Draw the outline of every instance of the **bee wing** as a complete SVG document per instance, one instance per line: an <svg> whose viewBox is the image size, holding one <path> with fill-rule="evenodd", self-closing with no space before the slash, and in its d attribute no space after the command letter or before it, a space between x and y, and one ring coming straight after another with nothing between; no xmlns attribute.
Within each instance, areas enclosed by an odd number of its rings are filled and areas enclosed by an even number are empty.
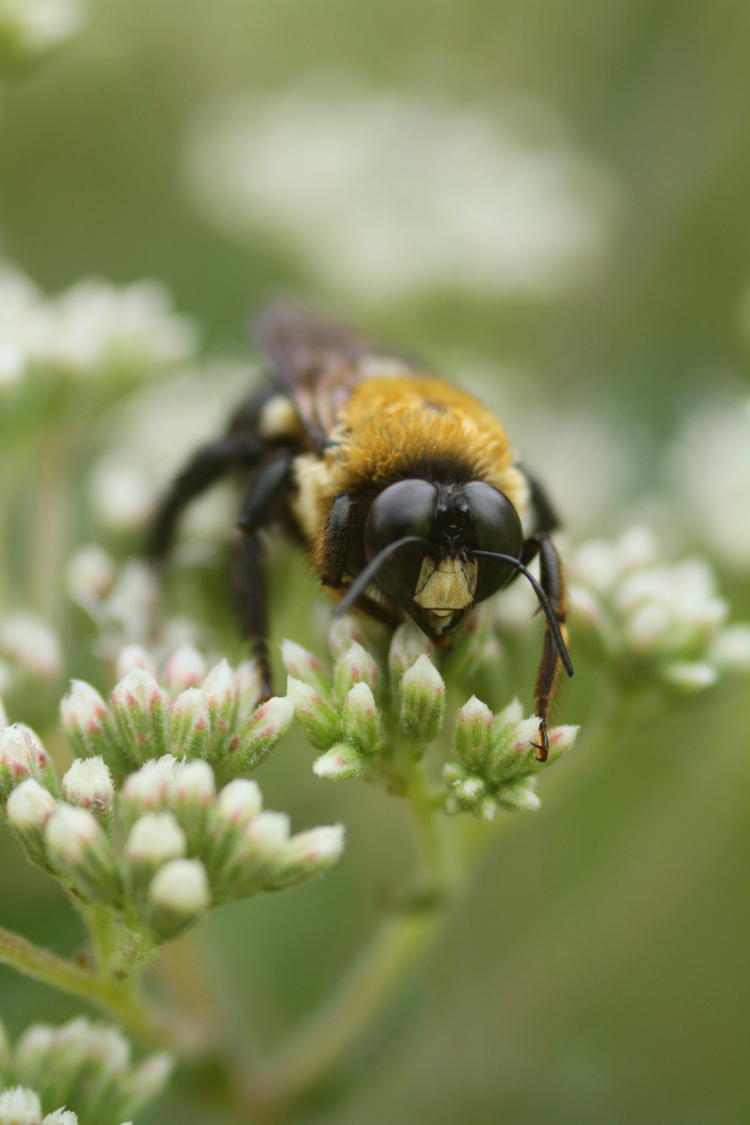
<svg viewBox="0 0 750 1125"><path fill-rule="evenodd" d="M368 375L368 361L394 361L405 371L418 370L421 366L412 360L370 340L366 337L302 306L289 302L279 302L262 311L257 323L257 341L269 364L270 374L277 386L293 401L310 439L318 450L324 447L357 383Z"/></svg>

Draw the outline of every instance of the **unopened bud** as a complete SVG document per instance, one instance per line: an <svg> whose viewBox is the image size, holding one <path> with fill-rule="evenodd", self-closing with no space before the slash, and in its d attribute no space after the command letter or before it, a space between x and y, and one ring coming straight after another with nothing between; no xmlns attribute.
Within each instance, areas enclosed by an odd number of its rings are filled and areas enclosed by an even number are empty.
<svg viewBox="0 0 750 1125"><path fill-rule="evenodd" d="M455 746L458 756L469 769L482 769L492 751L493 716L488 706L473 695L457 713L455 733Z"/></svg>
<svg viewBox="0 0 750 1125"><path fill-rule="evenodd" d="M432 656L434 652L434 645L415 624L409 621L402 624L394 631L390 647L388 660L390 676L393 682L398 682L405 672L423 655Z"/></svg>
<svg viewBox="0 0 750 1125"><path fill-rule="evenodd" d="M532 777L508 784L501 789L497 799L500 805L509 809L521 811L536 811L542 803L535 791L536 779Z"/></svg>
<svg viewBox="0 0 750 1125"><path fill-rule="evenodd" d="M125 780L120 799L120 813L126 828L143 813L157 811L165 805L170 790L172 776L178 762L172 755L165 755L158 759L149 761Z"/></svg>
<svg viewBox="0 0 750 1125"><path fill-rule="evenodd" d="M123 679L134 669L140 668L148 672L155 678L158 671L153 657L143 646L136 644L131 644L124 647L119 653L116 664L116 674L119 679Z"/></svg>
<svg viewBox="0 0 750 1125"><path fill-rule="evenodd" d="M78 1125L78 1117L76 1113L70 1110L60 1108L45 1116L40 1125Z"/></svg>
<svg viewBox="0 0 750 1125"><path fill-rule="evenodd" d="M90 758L75 760L63 777L62 792L65 799L72 805L89 809L95 813L104 814L110 811L114 801L115 791L110 770L102 758L98 756Z"/></svg>
<svg viewBox="0 0 750 1125"><path fill-rule="evenodd" d="M191 687L181 692L173 702L169 711L169 740L171 749L182 758L190 759L207 755L211 730L211 719L207 695L202 689Z"/></svg>
<svg viewBox="0 0 750 1125"><path fill-rule="evenodd" d="M334 672L334 691L337 699L343 700L350 688L356 684L364 683L374 690L381 676L376 662L367 650L359 643L353 642L337 660Z"/></svg>
<svg viewBox="0 0 750 1125"><path fill-rule="evenodd" d="M287 697L293 705L296 716L310 742L317 748L326 749L338 741L341 735L341 729L337 713L327 700L310 685L290 676L287 681Z"/></svg>
<svg viewBox="0 0 750 1125"><path fill-rule="evenodd" d="M42 1118L42 1113L40 1100L36 1092L24 1087L16 1086L3 1091L0 1095L0 1125L40 1125Z"/></svg>
<svg viewBox="0 0 750 1125"><path fill-rule="evenodd" d="M130 1112L138 1112L142 1107L155 1098L163 1091L172 1073L174 1065L172 1057L165 1053L158 1053L149 1057L137 1067L133 1071L129 1078L128 1085L132 1093L128 1100L128 1107Z"/></svg>
<svg viewBox="0 0 750 1125"><path fill-rule="evenodd" d="M428 742L435 738L442 724L445 704L445 684L440 674L428 656L423 653L402 676L399 687L400 695L400 722L403 733L409 738L423 742Z"/></svg>
<svg viewBox="0 0 750 1125"><path fill-rule="evenodd" d="M4 799L13 787L28 777L32 777L42 785L57 794L57 780L53 765L36 733L24 724L17 723L6 727L0 733L0 799Z"/></svg>
<svg viewBox="0 0 750 1125"><path fill-rule="evenodd" d="M260 764L290 726L295 712L293 701L284 697L273 697L259 705L252 714L244 727L231 737L227 746L227 754L225 764L234 772L253 768ZM223 764L217 762L217 769Z"/></svg>
<svg viewBox="0 0 750 1125"><path fill-rule="evenodd" d="M237 723L242 725L246 722L257 705L262 691L262 677L258 663L254 660L249 660L241 663L235 670L235 681L238 700L237 713Z"/></svg>
<svg viewBox="0 0 750 1125"><path fill-rule="evenodd" d="M206 761L196 760L176 766L173 774L170 790L170 805L188 840L191 853L202 854L207 841L209 811L216 795L213 770Z"/></svg>
<svg viewBox="0 0 750 1125"><path fill-rule="evenodd" d="M737 623L723 628L718 634L710 646L708 654L709 662L723 671L734 673L742 673L750 670L750 624Z"/></svg>
<svg viewBox="0 0 750 1125"><path fill-rule="evenodd" d="M361 774L366 766L366 760L356 748L348 743L341 742L335 745L317 759L313 765L313 770L317 777L328 780L346 780Z"/></svg>
<svg viewBox="0 0 750 1125"><path fill-rule="evenodd" d="M663 677L672 687L687 693L701 691L713 686L718 680L718 671L714 666L706 662L693 662L684 661L668 664L663 671Z"/></svg>
<svg viewBox="0 0 750 1125"><path fill-rule="evenodd" d="M243 826L260 813L262 809L262 798L260 790L256 782L245 779L236 779L223 787L218 796L216 804L217 812L221 819L232 825Z"/></svg>
<svg viewBox="0 0 750 1125"><path fill-rule="evenodd" d="M329 677L320 661L311 653L293 641L285 639L281 645L281 656L284 667L289 675L310 685L320 691L326 691L328 687Z"/></svg>
<svg viewBox="0 0 750 1125"><path fill-rule="evenodd" d="M188 849L185 834L171 812L146 814L136 821L130 832L125 845L125 855L131 864L138 869L155 869L169 860L183 857Z"/></svg>
<svg viewBox="0 0 750 1125"><path fill-rule="evenodd" d="M119 885L110 843L93 814L87 810L60 803L45 828L45 841L48 855L53 865L71 879L81 893L87 897L111 901L118 896Z"/></svg>
<svg viewBox="0 0 750 1125"><path fill-rule="evenodd" d="M112 693L112 705L120 732L134 761L141 762L164 753L166 748L166 703L164 693L151 673L145 669L136 667L117 683Z"/></svg>
<svg viewBox="0 0 750 1125"><path fill-rule="evenodd" d="M28 778L11 791L7 804L6 811L9 824L20 836L30 858L43 866L47 866L44 842L44 828L57 807L57 801L51 793L32 778Z"/></svg>
<svg viewBox="0 0 750 1125"><path fill-rule="evenodd" d="M149 897L152 904L152 926L163 940L174 936L183 929L211 904L211 896L207 874L202 862L195 859L173 859L162 866L153 878L149 888Z"/></svg>
<svg viewBox="0 0 750 1125"><path fill-rule="evenodd" d="M234 675L227 661L223 659L211 669L203 681L201 687L206 696L213 732L227 732L234 724L237 705L237 689Z"/></svg>
<svg viewBox="0 0 750 1125"><path fill-rule="evenodd" d="M0 648L18 667L31 676L44 680L53 680L59 675L62 663L59 642L56 634L49 625L34 614L19 612L5 617L0 623Z"/></svg>
<svg viewBox="0 0 750 1125"><path fill-rule="evenodd" d="M81 757L89 757L101 753L103 748L108 742L106 731L108 712L107 705L99 693L92 685L80 680L72 680L70 689L60 704L60 717L63 728L75 750Z"/></svg>
<svg viewBox="0 0 750 1125"><path fill-rule="evenodd" d="M322 826L294 835L285 848L281 865L271 884L274 890L288 887L319 874L326 870L336 862L342 854L344 846L344 827L340 825Z"/></svg>
<svg viewBox="0 0 750 1125"><path fill-rule="evenodd" d="M363 645L365 640L361 619L355 615L350 613L334 619L329 628L328 640L331 651L336 658L347 650L353 642Z"/></svg>
<svg viewBox="0 0 750 1125"><path fill-rule="evenodd" d="M342 719L344 735L363 755L371 755L375 753L380 743L382 735L382 726L376 702L369 684L363 681L355 684L347 693L344 699L342 711Z"/></svg>
<svg viewBox="0 0 750 1125"><path fill-rule="evenodd" d="M178 647L168 661L164 669L164 681L170 692L179 693L191 688L196 688L206 676L206 663L200 652L193 645L185 644Z"/></svg>
<svg viewBox="0 0 750 1125"><path fill-rule="evenodd" d="M116 579L116 570L112 557L97 544L88 544L78 549L69 562L67 570L67 586L72 597L88 611L94 609L111 590Z"/></svg>

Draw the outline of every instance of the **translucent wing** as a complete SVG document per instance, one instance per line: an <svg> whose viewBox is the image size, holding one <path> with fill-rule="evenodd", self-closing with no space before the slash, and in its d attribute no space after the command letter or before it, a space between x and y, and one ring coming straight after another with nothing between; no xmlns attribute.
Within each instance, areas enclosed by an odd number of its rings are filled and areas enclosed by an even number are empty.
<svg viewBox="0 0 750 1125"><path fill-rule="evenodd" d="M257 321L257 339L261 350L267 359L274 382L294 403L310 439L318 450L325 446L358 382L372 373L424 370L423 366L412 359L374 342L362 335L297 304L282 301L267 308Z"/></svg>

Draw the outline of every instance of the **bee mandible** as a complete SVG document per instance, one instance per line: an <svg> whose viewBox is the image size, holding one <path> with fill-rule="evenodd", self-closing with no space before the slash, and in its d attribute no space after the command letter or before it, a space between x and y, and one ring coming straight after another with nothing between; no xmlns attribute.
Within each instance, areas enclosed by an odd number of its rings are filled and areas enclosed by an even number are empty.
<svg viewBox="0 0 750 1125"><path fill-rule="evenodd" d="M165 495L151 528L146 554L159 566L166 561L182 511L195 498L225 475L241 474L245 491L239 515L233 591L240 627L260 665L264 694L271 695L266 581L261 530L277 524L306 549L322 583L340 597L337 613L354 607L393 627L406 615L430 638L442 645L472 609L521 574L531 583L547 622L535 688L535 713L539 719L538 757L544 760L548 751L547 724L561 665L570 676L573 672L565 641L566 594L563 568L551 537L559 522L540 484L517 460L503 426L479 400L425 371L424 365L291 303L270 306L258 320L258 339L268 374L267 382L239 404L224 435L196 450ZM540 561L539 581L526 568L537 555Z"/></svg>

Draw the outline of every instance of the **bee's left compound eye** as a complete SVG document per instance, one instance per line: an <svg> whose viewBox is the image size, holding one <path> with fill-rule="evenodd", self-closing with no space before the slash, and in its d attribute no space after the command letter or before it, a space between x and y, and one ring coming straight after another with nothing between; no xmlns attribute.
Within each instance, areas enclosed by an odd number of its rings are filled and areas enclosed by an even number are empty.
<svg viewBox="0 0 750 1125"><path fill-rule="evenodd" d="M475 481L464 486L464 494L469 504L476 531L476 549L502 553L520 559L524 538L521 522L516 508L504 494L485 482ZM477 560L479 565L475 601L482 601L504 586L517 571L512 565L503 561L479 556Z"/></svg>
<svg viewBox="0 0 750 1125"><path fill-rule="evenodd" d="M369 562L382 550L403 537L410 536L426 537L430 531L438 493L435 486L426 480L408 479L392 484L376 497L372 504L365 524L364 537L365 554ZM379 572L376 581L385 593L401 603L410 600L418 577L425 549L422 544L408 544L398 551Z"/></svg>

